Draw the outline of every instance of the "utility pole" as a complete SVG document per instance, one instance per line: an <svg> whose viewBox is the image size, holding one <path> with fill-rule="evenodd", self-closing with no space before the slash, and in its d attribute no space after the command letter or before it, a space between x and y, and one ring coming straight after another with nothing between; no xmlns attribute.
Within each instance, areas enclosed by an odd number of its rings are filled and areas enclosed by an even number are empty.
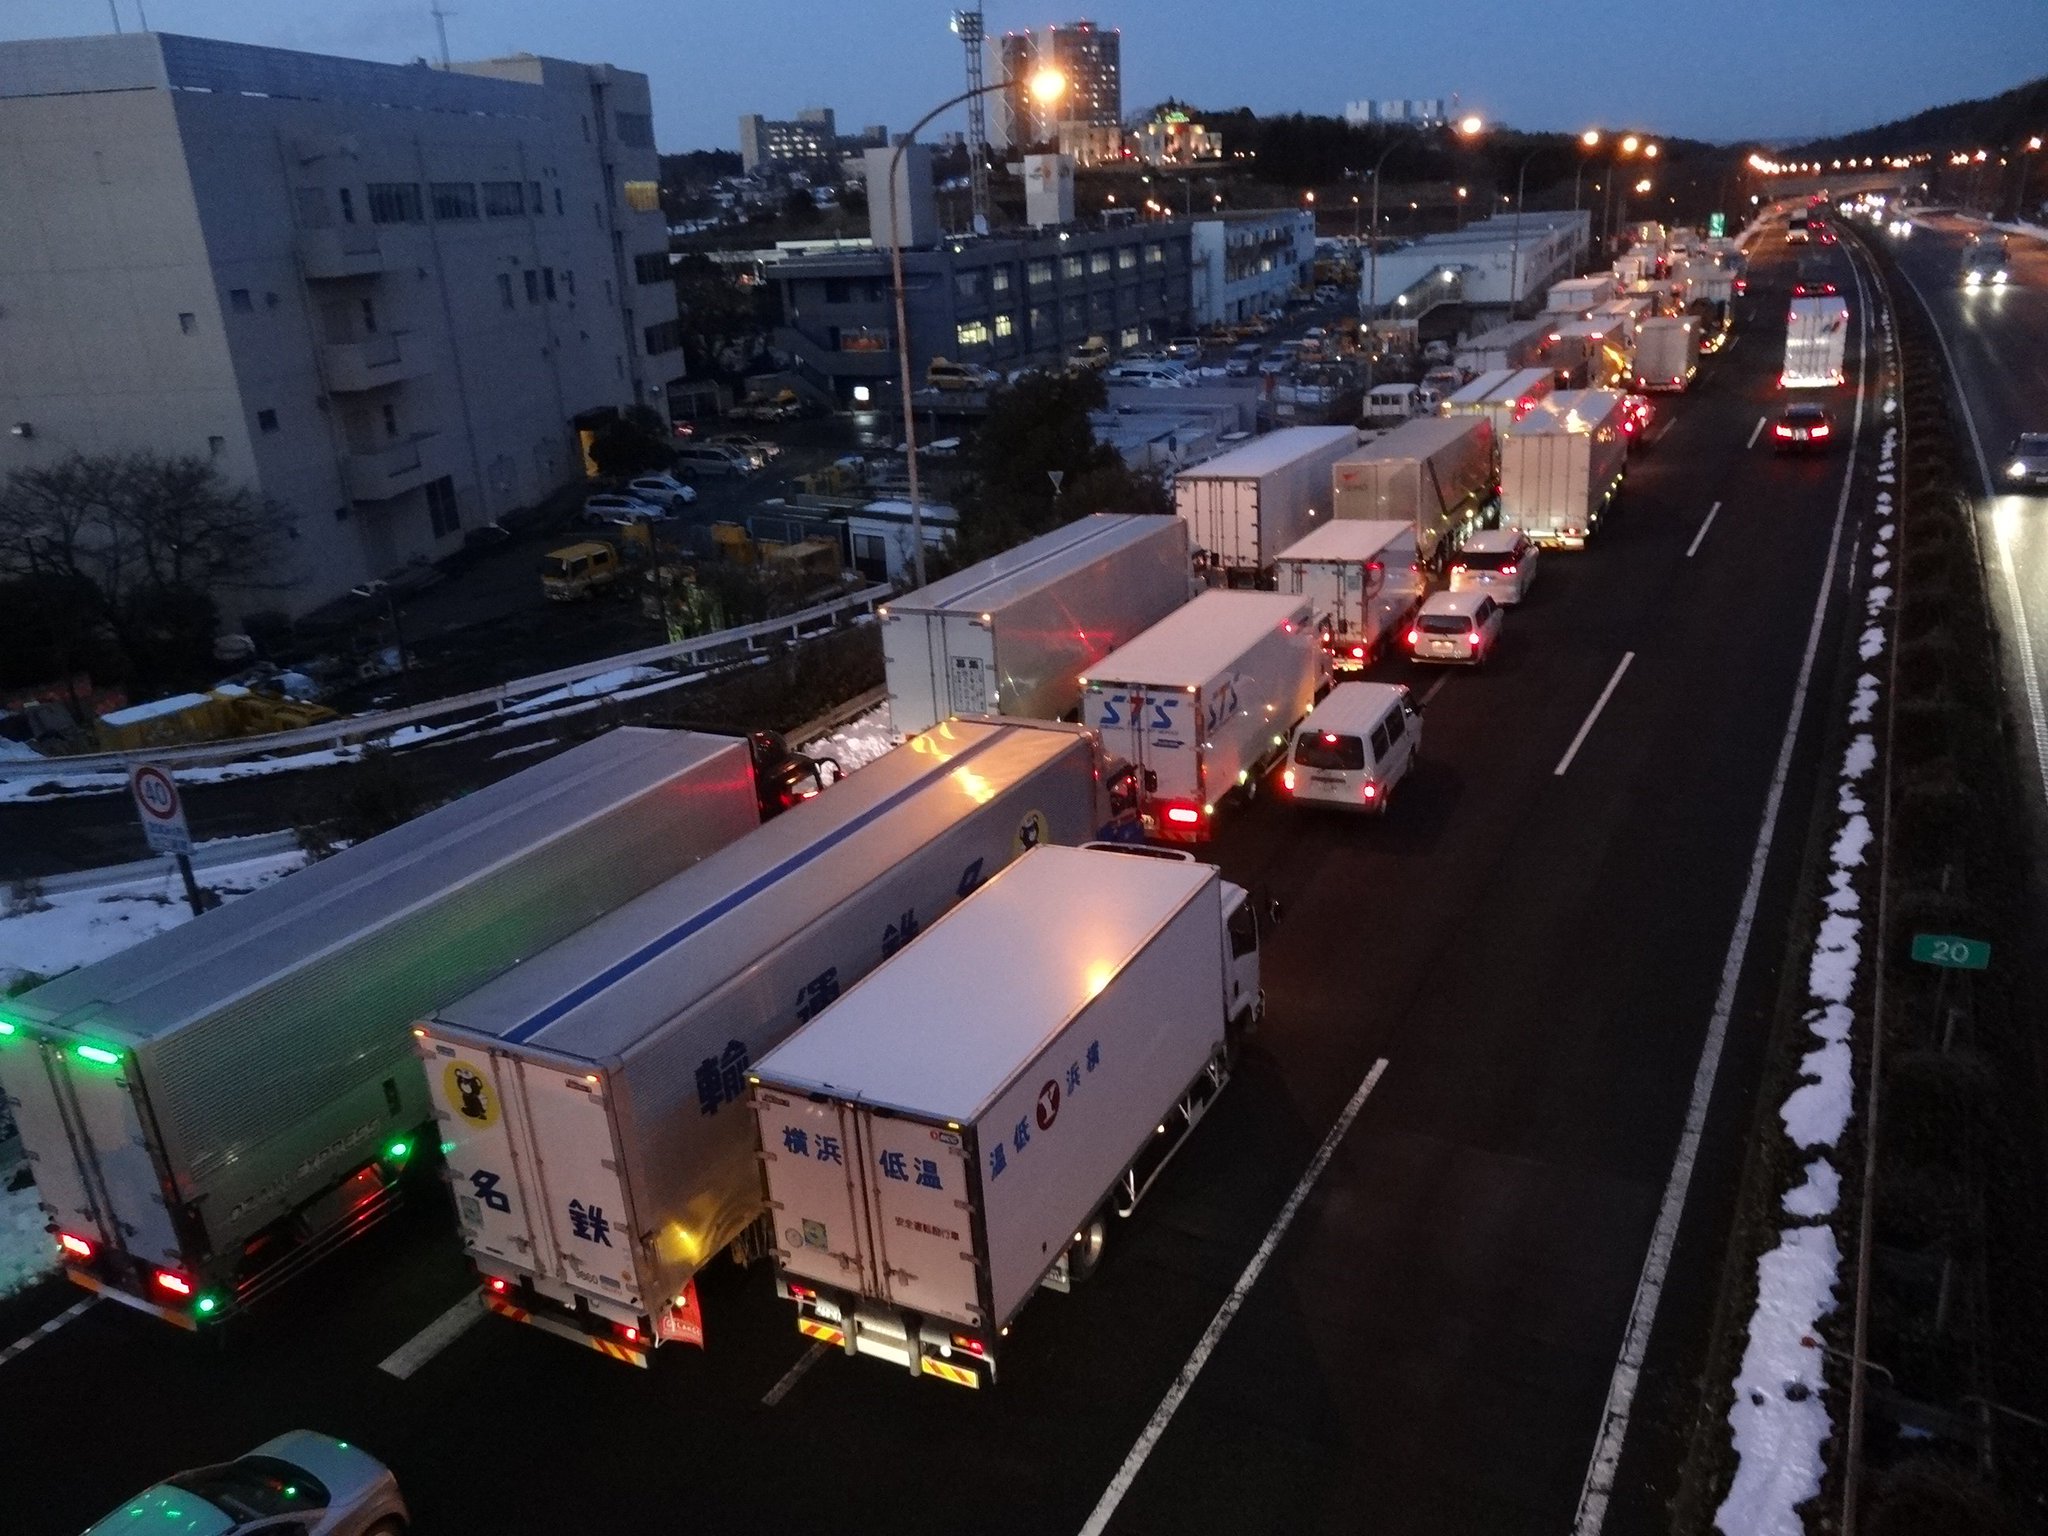
<svg viewBox="0 0 2048 1536"><path fill-rule="evenodd" d="M986 156L988 140L985 101L983 12L977 9L955 11L951 27L962 40L966 54L968 125L967 141L971 195L971 227L976 234L986 235L990 228L990 194Z"/></svg>
<svg viewBox="0 0 2048 1536"><path fill-rule="evenodd" d="M444 71L450 67L451 59L445 22L447 18L455 13L444 10L440 5L438 0L432 0L430 11L436 26L439 44L440 62Z"/></svg>

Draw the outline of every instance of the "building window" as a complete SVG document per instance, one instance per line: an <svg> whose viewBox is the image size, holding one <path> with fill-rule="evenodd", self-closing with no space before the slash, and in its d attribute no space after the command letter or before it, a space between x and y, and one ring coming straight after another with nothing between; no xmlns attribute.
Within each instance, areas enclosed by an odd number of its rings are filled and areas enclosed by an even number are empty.
<svg viewBox="0 0 2048 1536"><path fill-rule="evenodd" d="M651 357L677 350L681 345L679 321L675 320L665 320L644 328L643 339L646 354Z"/></svg>
<svg viewBox="0 0 2048 1536"><path fill-rule="evenodd" d="M350 505L345 502L336 506L334 513L335 522L347 521L350 515Z"/></svg>
<svg viewBox="0 0 2048 1536"><path fill-rule="evenodd" d="M1109 273L1112 267L1112 256L1108 250L1096 250L1089 254L1088 269L1091 274L1099 275Z"/></svg>
<svg viewBox="0 0 2048 1536"><path fill-rule="evenodd" d="M998 313L994 319L994 335L999 339L1005 339L1014 335L1015 329L1015 318L1013 314L1007 313Z"/></svg>
<svg viewBox="0 0 2048 1536"><path fill-rule="evenodd" d="M236 312L250 313L253 308L250 291L246 289L232 289L229 294L231 309Z"/></svg>
<svg viewBox="0 0 2048 1536"><path fill-rule="evenodd" d="M338 200L344 223L355 223L355 213L352 193L351 189L345 187L338 189Z"/></svg>
<svg viewBox="0 0 2048 1536"><path fill-rule="evenodd" d="M458 531L461 526L452 476L443 476L427 484L425 491L433 535L438 539Z"/></svg>
<svg viewBox="0 0 2048 1536"><path fill-rule="evenodd" d="M1001 294L1011 290L1011 269L1005 265L999 265L990 269L990 287L992 293Z"/></svg>
<svg viewBox="0 0 2048 1536"><path fill-rule="evenodd" d="M482 184L483 210L488 218L505 218L524 217L526 210L524 189L518 180L504 181L487 181Z"/></svg>
<svg viewBox="0 0 2048 1536"><path fill-rule="evenodd" d="M379 225L423 222L423 208L419 186L415 183L371 183L366 189L372 222Z"/></svg>
<svg viewBox="0 0 2048 1536"><path fill-rule="evenodd" d="M1128 271L1135 270L1139 261L1139 253L1136 247L1125 246L1118 249L1116 253L1116 263L1118 271Z"/></svg>
<svg viewBox="0 0 2048 1536"><path fill-rule="evenodd" d="M430 184L431 199L435 221L473 221L479 218L477 190L474 183L441 182Z"/></svg>
<svg viewBox="0 0 2048 1536"><path fill-rule="evenodd" d="M1076 296L1065 299L1063 303L1063 317L1066 325L1077 330L1085 324L1087 319L1087 304L1084 298Z"/></svg>
<svg viewBox="0 0 2048 1536"><path fill-rule="evenodd" d="M984 273L980 270L963 270L955 274L956 295L961 298L970 299L978 297L982 292Z"/></svg>
<svg viewBox="0 0 2048 1536"><path fill-rule="evenodd" d="M565 268L560 276L565 292L572 301L576 295L574 272Z"/></svg>
<svg viewBox="0 0 2048 1536"><path fill-rule="evenodd" d="M1133 348L1140 344L1140 330L1136 327L1125 327L1120 333L1119 347L1126 349Z"/></svg>
<svg viewBox="0 0 2048 1536"><path fill-rule="evenodd" d="M647 285L668 281L670 273L670 262L668 253L664 251L637 253L634 258L634 270L637 283Z"/></svg>
<svg viewBox="0 0 2048 1536"><path fill-rule="evenodd" d="M262 409L257 412L257 421L260 431L266 434L274 433L279 430L279 423L276 409Z"/></svg>
<svg viewBox="0 0 2048 1536"><path fill-rule="evenodd" d="M529 205L531 214L537 217L544 216L545 208L542 185L539 181L530 181L528 185L530 197Z"/></svg>
<svg viewBox="0 0 2048 1536"><path fill-rule="evenodd" d="M837 330L836 350L844 352L875 353L890 351L890 333L859 326Z"/></svg>
<svg viewBox="0 0 2048 1536"><path fill-rule="evenodd" d="M546 298L550 301L556 300L557 294L554 270L550 267L541 270L542 282Z"/></svg>
<svg viewBox="0 0 2048 1536"><path fill-rule="evenodd" d="M1081 279L1084 275L1084 261L1079 255L1070 255L1061 258L1061 275L1063 279L1071 281Z"/></svg>
<svg viewBox="0 0 2048 1536"><path fill-rule="evenodd" d="M1033 305L1029 313L1029 320L1033 342L1043 343L1051 339L1055 331L1055 311L1051 305Z"/></svg>
<svg viewBox="0 0 2048 1536"><path fill-rule="evenodd" d="M963 349L987 344L990 339L989 327L985 321L975 320L959 324L956 328L957 345Z"/></svg>
<svg viewBox="0 0 2048 1536"><path fill-rule="evenodd" d="M295 189L295 202L296 216L299 227L306 229L318 229L327 227L330 215L325 189L316 187L301 187Z"/></svg>
<svg viewBox="0 0 2048 1536"><path fill-rule="evenodd" d="M524 286L529 304L538 304L540 300L539 273L531 268L523 271Z"/></svg>
<svg viewBox="0 0 2048 1536"><path fill-rule="evenodd" d="M503 308L510 309L514 307L514 297L511 277L510 273L499 273L495 277Z"/></svg>
<svg viewBox="0 0 2048 1536"><path fill-rule="evenodd" d="M181 332L185 334L193 334L196 328L196 312L179 312L178 321Z"/></svg>
<svg viewBox="0 0 2048 1536"><path fill-rule="evenodd" d="M1144 259L1147 266L1162 265L1165 260L1165 248L1163 244L1151 243L1145 247Z"/></svg>
<svg viewBox="0 0 2048 1536"><path fill-rule="evenodd" d="M556 217L564 216L563 196L560 187L554 189L553 196Z"/></svg>
<svg viewBox="0 0 2048 1536"><path fill-rule="evenodd" d="M651 114L634 113L621 110L614 113L616 139L621 143L630 147L646 149L654 147L654 141Z"/></svg>
<svg viewBox="0 0 2048 1536"><path fill-rule="evenodd" d="M1033 259L1027 265L1027 279L1030 286L1036 287L1051 283L1053 279L1053 265L1050 259Z"/></svg>
<svg viewBox="0 0 2048 1536"><path fill-rule="evenodd" d="M381 406L381 416L388 437L395 438L399 436L399 428L395 405L387 400Z"/></svg>
<svg viewBox="0 0 2048 1536"><path fill-rule="evenodd" d="M636 212L658 212L660 208L659 182L647 180L628 180L623 185L623 196L628 207Z"/></svg>

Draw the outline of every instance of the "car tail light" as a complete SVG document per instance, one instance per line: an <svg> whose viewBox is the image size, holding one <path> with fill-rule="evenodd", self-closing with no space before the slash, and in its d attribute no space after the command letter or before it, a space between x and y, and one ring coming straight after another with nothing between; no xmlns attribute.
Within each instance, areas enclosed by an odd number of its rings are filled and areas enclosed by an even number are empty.
<svg viewBox="0 0 2048 1536"><path fill-rule="evenodd" d="M1407 633L1407 643L1412 646L1418 644L1420 639L1420 631L1416 628L1411 628Z"/></svg>
<svg viewBox="0 0 2048 1536"><path fill-rule="evenodd" d="M1335 733L1324 732L1321 738L1324 744L1333 746L1337 744L1338 738Z"/></svg>
<svg viewBox="0 0 2048 1536"><path fill-rule="evenodd" d="M1830 428L1825 424L1816 424L1810 429L1809 436L1814 439L1820 439L1829 436Z"/></svg>
<svg viewBox="0 0 2048 1536"><path fill-rule="evenodd" d="M1466 637L1468 645L1476 649L1481 643L1482 637L1479 631L1474 629L1469 631Z"/></svg>
<svg viewBox="0 0 2048 1536"><path fill-rule="evenodd" d="M1365 648L1361 645L1357 645L1350 648L1350 654L1353 659L1364 660L1366 653Z"/></svg>
<svg viewBox="0 0 2048 1536"><path fill-rule="evenodd" d="M1451 565L1451 574L1454 575L1468 571L1468 566L1462 562Z"/></svg>
<svg viewBox="0 0 2048 1536"><path fill-rule="evenodd" d="M1198 824L1200 817L1198 810L1190 806L1176 805L1168 808L1165 813L1166 819L1177 824L1186 825Z"/></svg>
<svg viewBox="0 0 2048 1536"><path fill-rule="evenodd" d="M1296 785L1296 772L1291 766L1283 770L1281 777L1283 790L1290 793L1294 792Z"/></svg>
<svg viewBox="0 0 2048 1536"><path fill-rule="evenodd" d="M1516 575L1518 571L1518 565L1512 563L1501 567L1501 574L1508 576Z"/></svg>
<svg viewBox="0 0 2048 1536"><path fill-rule="evenodd" d="M1774 429L1774 435L1779 438L1790 439L1793 435L1793 428L1784 424L1778 424Z"/></svg>
<svg viewBox="0 0 2048 1536"><path fill-rule="evenodd" d="M96 1253L96 1245L86 1238L67 1232L60 1232L57 1239L61 1250L69 1257L84 1261L91 1261Z"/></svg>
<svg viewBox="0 0 2048 1536"><path fill-rule="evenodd" d="M193 1292L192 1283L185 1277L175 1272L167 1270L157 1270L154 1275L155 1284L162 1289L180 1297L190 1297Z"/></svg>
<svg viewBox="0 0 2048 1536"><path fill-rule="evenodd" d="M952 1345L978 1357L985 1357L986 1348L982 1341L971 1336L955 1333L951 1338Z"/></svg>
<svg viewBox="0 0 2048 1536"><path fill-rule="evenodd" d="M1371 801L1377 799L1378 787L1375 783L1368 781L1363 786L1362 792L1364 800Z"/></svg>

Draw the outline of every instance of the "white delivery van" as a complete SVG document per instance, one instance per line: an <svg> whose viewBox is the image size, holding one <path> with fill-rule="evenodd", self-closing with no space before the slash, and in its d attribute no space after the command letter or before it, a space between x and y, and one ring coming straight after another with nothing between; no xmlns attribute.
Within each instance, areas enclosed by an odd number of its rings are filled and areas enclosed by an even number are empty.
<svg viewBox="0 0 2048 1536"><path fill-rule="evenodd" d="M1338 684L1296 729L1281 785L1296 803L1383 815L1396 786L1415 765L1423 724L1405 686L1365 682Z"/></svg>

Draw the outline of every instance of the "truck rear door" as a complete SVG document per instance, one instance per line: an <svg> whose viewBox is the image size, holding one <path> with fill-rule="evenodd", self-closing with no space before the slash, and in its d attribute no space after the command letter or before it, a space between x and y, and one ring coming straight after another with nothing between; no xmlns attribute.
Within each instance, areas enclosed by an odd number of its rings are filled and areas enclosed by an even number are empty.
<svg viewBox="0 0 2048 1536"><path fill-rule="evenodd" d="M113 1061L94 1061L76 1053L99 1048L52 1040L9 1049L3 1085L25 1145L38 1149L31 1162L42 1201L53 1209L59 1228L148 1261L178 1265L185 1263L164 1197L131 1076L139 1072L132 1054L108 1051Z"/></svg>
<svg viewBox="0 0 2048 1536"><path fill-rule="evenodd" d="M547 1254L549 1272L586 1293L640 1311L648 1310L636 1263L636 1223L616 1155L606 1079L571 1072L542 1062L522 1059L517 1064L520 1086L517 1103L532 1150L529 1205L534 1208L536 1235Z"/></svg>
<svg viewBox="0 0 2048 1536"><path fill-rule="evenodd" d="M862 1178L868 1197L869 1251L879 1279L879 1294L895 1306L971 1326L984 1326L974 1248L963 1137L955 1130L863 1108L848 1112L857 1118Z"/></svg>
<svg viewBox="0 0 2048 1536"><path fill-rule="evenodd" d="M880 1281L869 1243L858 1161L858 1141L852 1109L838 1101L785 1092L765 1085L756 1090L754 1104L778 1265L785 1277L846 1289L868 1297L876 1295Z"/></svg>
<svg viewBox="0 0 2048 1536"><path fill-rule="evenodd" d="M516 1100L520 1089L515 1061L501 1054L428 1038L425 1042L425 1070L465 1244L473 1254L498 1259L521 1271L540 1268L533 1223L529 1215L526 1164L515 1143L525 1118Z"/></svg>
<svg viewBox="0 0 2048 1536"><path fill-rule="evenodd" d="M1149 826L1157 816L1156 806L1162 801L1199 801L1198 747L1200 726L1198 696L1181 690L1105 683L1091 686L1084 700L1084 723L1100 734L1106 756L1130 763L1139 770L1141 799Z"/></svg>

